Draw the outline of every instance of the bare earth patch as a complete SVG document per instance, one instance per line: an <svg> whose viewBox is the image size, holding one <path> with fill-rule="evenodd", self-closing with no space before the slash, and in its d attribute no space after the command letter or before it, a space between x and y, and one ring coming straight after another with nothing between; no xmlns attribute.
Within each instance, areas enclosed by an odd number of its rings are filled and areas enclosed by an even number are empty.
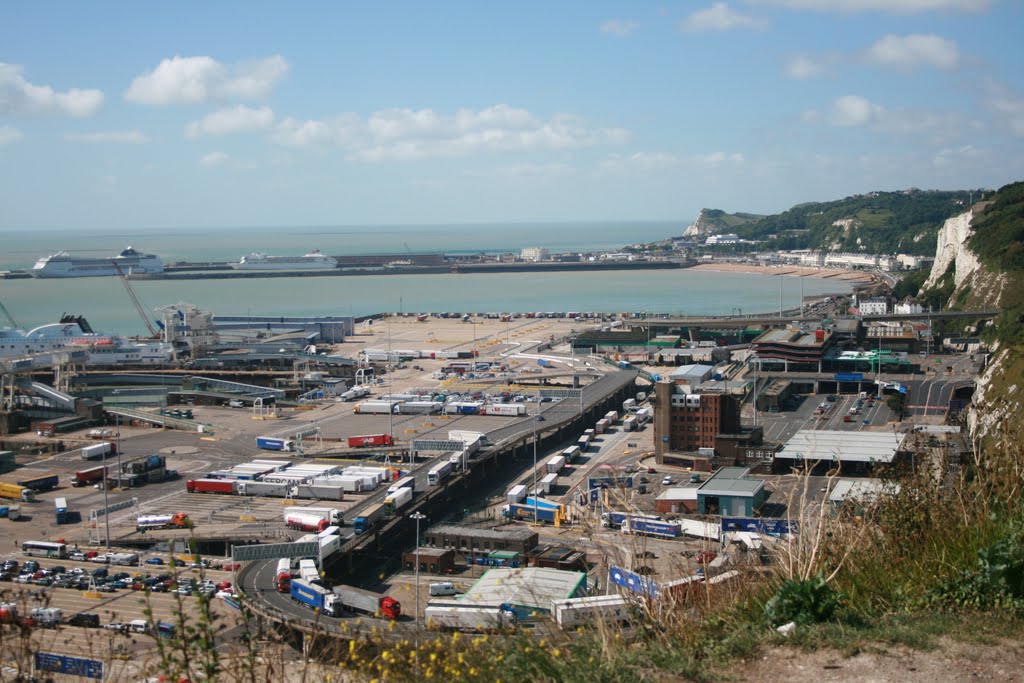
<svg viewBox="0 0 1024 683"><path fill-rule="evenodd" d="M1024 643L1014 640L1005 640L997 644L980 644L941 639L935 649L928 651L911 650L905 647L880 644L865 645L861 652L851 656L832 650L805 652L792 648L776 648L747 663L730 668L723 677L727 680L746 682L783 681L787 683L808 683L824 681L859 681L877 683L953 683L971 681L1024 681Z"/></svg>

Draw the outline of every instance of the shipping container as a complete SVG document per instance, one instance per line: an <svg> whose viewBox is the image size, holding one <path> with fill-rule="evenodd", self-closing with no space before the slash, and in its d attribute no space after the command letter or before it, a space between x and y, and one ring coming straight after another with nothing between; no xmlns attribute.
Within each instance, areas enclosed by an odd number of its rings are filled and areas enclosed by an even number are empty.
<svg viewBox="0 0 1024 683"><path fill-rule="evenodd" d="M357 414L392 414L398 411L400 402L387 400L371 400L364 401L356 405L354 411Z"/></svg>
<svg viewBox="0 0 1024 683"><path fill-rule="evenodd" d="M557 486L559 475L556 473L549 473L540 480L539 485L540 490L546 495L551 494L553 489Z"/></svg>
<svg viewBox="0 0 1024 683"><path fill-rule="evenodd" d="M607 432L609 428L609 421L606 419L601 419L596 422L595 427L595 434L603 434Z"/></svg>
<svg viewBox="0 0 1024 683"><path fill-rule="evenodd" d="M349 448L379 446L391 446L394 442L391 434L372 434L370 435L363 435L348 437L347 441Z"/></svg>
<svg viewBox="0 0 1024 683"><path fill-rule="evenodd" d="M408 401L400 404L397 412L400 414L437 414L441 411L442 404L431 401Z"/></svg>
<svg viewBox="0 0 1024 683"><path fill-rule="evenodd" d="M114 475L114 466L98 466L76 472L71 483L73 487L80 487L101 482Z"/></svg>
<svg viewBox="0 0 1024 683"><path fill-rule="evenodd" d="M482 412L487 415L504 416L522 416L526 414L526 405L518 403L512 403L508 404L489 404L482 409Z"/></svg>
<svg viewBox="0 0 1024 683"><path fill-rule="evenodd" d="M236 481L228 479L198 479L186 481L186 489L189 492L204 493L214 493L231 494L235 493Z"/></svg>
<svg viewBox="0 0 1024 683"><path fill-rule="evenodd" d="M81 448L81 457L86 460L99 459L103 458L108 455L116 453L115 446L108 442L103 442Z"/></svg>
<svg viewBox="0 0 1024 683"><path fill-rule="evenodd" d="M31 475L16 481L17 485L31 489L37 492L48 491L58 486L59 478L56 473L44 473L46 474Z"/></svg>
<svg viewBox="0 0 1024 683"><path fill-rule="evenodd" d="M261 481L238 481L236 485L236 493L245 496L255 496L286 497L291 493L292 485L288 483L277 483Z"/></svg>
<svg viewBox="0 0 1024 683"><path fill-rule="evenodd" d="M613 595L601 595L553 601L555 621L562 629L573 629L584 626L592 626L603 623L609 625L619 625L629 621L631 617L631 603L625 596Z"/></svg>
<svg viewBox="0 0 1024 683"><path fill-rule="evenodd" d="M548 460L546 464L546 469L548 473L559 473L565 465L566 460L563 455L557 455Z"/></svg>
<svg viewBox="0 0 1024 683"><path fill-rule="evenodd" d="M514 612L504 607L479 607L459 602L440 603L435 601L428 604L425 610L424 617L427 630L444 631L458 631L484 633L508 631L516 626L516 618Z"/></svg>
<svg viewBox="0 0 1024 683"><path fill-rule="evenodd" d="M526 496L527 488L525 485L516 485L509 489L506 495L507 502L510 504L521 503Z"/></svg>

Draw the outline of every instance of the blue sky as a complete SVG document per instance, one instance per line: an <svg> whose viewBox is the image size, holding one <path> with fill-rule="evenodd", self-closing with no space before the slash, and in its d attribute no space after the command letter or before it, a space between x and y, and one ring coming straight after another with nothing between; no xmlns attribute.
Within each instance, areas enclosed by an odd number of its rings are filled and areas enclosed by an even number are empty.
<svg viewBox="0 0 1024 683"><path fill-rule="evenodd" d="M621 220L691 220L701 207L776 213L802 201L827 200L876 189L997 187L1024 177L1024 49L1020 42L1024 2L992 0L748 0L660 3L581 1L572 2L104 3L7 2L0 5L0 228L143 228Z"/></svg>

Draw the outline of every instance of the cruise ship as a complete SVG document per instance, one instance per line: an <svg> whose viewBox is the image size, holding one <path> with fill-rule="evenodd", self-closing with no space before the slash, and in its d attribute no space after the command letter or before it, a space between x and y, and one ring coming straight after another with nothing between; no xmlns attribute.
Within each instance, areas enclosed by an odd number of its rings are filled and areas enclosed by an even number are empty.
<svg viewBox="0 0 1024 683"><path fill-rule="evenodd" d="M255 253L242 257L239 262L229 264L233 269L242 270L313 270L332 269L337 267L337 260L332 257L324 255L319 250L315 250L302 256L270 256L263 254Z"/></svg>
<svg viewBox="0 0 1024 683"><path fill-rule="evenodd" d="M130 246L115 256L98 258L76 257L64 251L38 259L31 272L34 277L43 278L58 278L117 275L117 266L126 275L134 273L161 273L164 269L163 262L158 256L140 253Z"/></svg>
<svg viewBox="0 0 1024 683"><path fill-rule="evenodd" d="M173 359L173 345L160 342L138 342L121 336L96 333L83 316L66 316L61 317L60 322L43 325L28 331L10 328L0 329L0 358L79 350L87 352L88 364L149 364L166 363Z"/></svg>

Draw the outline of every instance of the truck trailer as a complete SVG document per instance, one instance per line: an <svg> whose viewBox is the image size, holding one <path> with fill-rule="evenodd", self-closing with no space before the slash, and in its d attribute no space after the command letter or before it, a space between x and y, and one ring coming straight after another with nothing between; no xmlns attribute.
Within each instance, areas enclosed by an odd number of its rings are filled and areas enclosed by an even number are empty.
<svg viewBox="0 0 1024 683"><path fill-rule="evenodd" d="M333 591L343 606L351 611L361 612L373 615L380 615L386 619L398 621L401 615L401 607L400 602L390 597L342 584L334 586Z"/></svg>
<svg viewBox="0 0 1024 683"><path fill-rule="evenodd" d="M294 440L290 439L264 436L262 437L256 437L256 446L261 449L275 451L295 451L295 445Z"/></svg>
<svg viewBox="0 0 1024 683"><path fill-rule="evenodd" d="M189 492L204 493L212 493L231 494L235 493L237 482L230 479L198 479L186 481L186 489Z"/></svg>
<svg viewBox="0 0 1024 683"><path fill-rule="evenodd" d="M618 595L600 595L594 596L553 601L555 621L562 629L572 629L580 626L593 625L601 622L611 625L621 624L629 621L631 614L631 604L626 597Z"/></svg>
<svg viewBox="0 0 1024 683"><path fill-rule="evenodd" d="M511 403L507 404L491 404L482 409L482 413L487 415L502 416L521 416L526 415L526 406L520 403Z"/></svg>
<svg viewBox="0 0 1024 683"><path fill-rule="evenodd" d="M188 514L183 512L181 513L158 515L145 515L136 517L136 529L140 532L150 530L191 528L193 526Z"/></svg>
<svg viewBox="0 0 1024 683"><path fill-rule="evenodd" d="M566 460L563 455L556 455L547 461L546 466L546 470L549 474L552 473L556 474L560 472L565 465Z"/></svg>
<svg viewBox="0 0 1024 683"><path fill-rule="evenodd" d="M59 482L59 476L55 473L50 472L22 479L16 481L17 485L23 487L31 489L37 492L48 491L58 486Z"/></svg>
<svg viewBox="0 0 1024 683"><path fill-rule="evenodd" d="M292 599L303 604L324 615L332 617L340 616L342 605L340 598L331 591L323 587L300 578L290 579L289 590Z"/></svg>
<svg viewBox="0 0 1024 683"><path fill-rule="evenodd" d="M65 524L69 522L69 514L67 500L63 497L59 497L55 499L55 524L60 525Z"/></svg>
<svg viewBox="0 0 1024 683"><path fill-rule="evenodd" d="M80 487L92 484L97 484L114 475L113 467L102 466L99 466L76 472L71 482L73 487Z"/></svg>
<svg viewBox="0 0 1024 683"><path fill-rule="evenodd" d="M288 483L276 483L260 481L237 481L236 486L236 491L237 495L250 496L286 497L291 493L292 485Z"/></svg>
<svg viewBox="0 0 1024 683"><path fill-rule="evenodd" d="M384 503L378 503L368 507L353 520L353 529L355 534L360 535L372 529L385 515L385 508Z"/></svg>
<svg viewBox="0 0 1024 683"><path fill-rule="evenodd" d="M319 515L311 513L303 513L287 512L284 516L285 525L290 528L305 531L321 532L329 526L329 522Z"/></svg>
<svg viewBox="0 0 1024 683"><path fill-rule="evenodd" d="M520 503L526 497L527 489L525 485L516 485L509 489L506 495L507 503L511 504Z"/></svg>
<svg viewBox="0 0 1024 683"><path fill-rule="evenodd" d="M116 454L116 448L111 442L102 442L81 448L81 457L86 460L100 459L104 458L108 455Z"/></svg>
<svg viewBox="0 0 1024 683"><path fill-rule="evenodd" d="M354 409L354 414L392 414L398 411L398 407L401 402L386 400L368 400L357 404Z"/></svg>
<svg viewBox="0 0 1024 683"><path fill-rule="evenodd" d="M508 631L516 626L516 618L513 611L499 607L480 607L454 602L430 602L425 611L425 621L429 630L446 631L493 632Z"/></svg>
<svg viewBox="0 0 1024 683"><path fill-rule="evenodd" d="M395 443L391 434L372 434L370 435L361 435L348 437L347 441L349 448L385 446L391 446Z"/></svg>
<svg viewBox="0 0 1024 683"><path fill-rule="evenodd" d="M407 487L403 487L394 492L388 494L384 501L386 511L390 514L394 514L412 501L414 492L412 488Z"/></svg>
<svg viewBox="0 0 1024 683"><path fill-rule="evenodd" d="M284 513L285 523L289 514L302 514L315 515L326 521L331 525L340 525L343 519L341 510L335 508L323 507L293 507Z"/></svg>

